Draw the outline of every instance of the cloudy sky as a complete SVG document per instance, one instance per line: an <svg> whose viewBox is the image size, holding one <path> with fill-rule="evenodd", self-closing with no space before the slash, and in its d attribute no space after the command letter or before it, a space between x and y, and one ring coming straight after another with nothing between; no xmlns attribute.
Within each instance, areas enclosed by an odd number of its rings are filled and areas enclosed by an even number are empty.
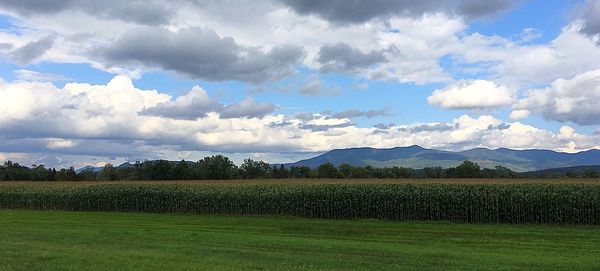
<svg viewBox="0 0 600 271"><path fill-rule="evenodd" d="M0 0L0 159L58 167L91 165L158 158L196 160L209 154L224 153L239 163L245 156L272 162L290 162L336 148L359 147L389 147L414 145L447 150L459 150L477 147L540 148L571 152L600 147L600 0L449 0L444 2L429 0L316 1L312 0L210 0L146 1L92 0Z"/></svg>

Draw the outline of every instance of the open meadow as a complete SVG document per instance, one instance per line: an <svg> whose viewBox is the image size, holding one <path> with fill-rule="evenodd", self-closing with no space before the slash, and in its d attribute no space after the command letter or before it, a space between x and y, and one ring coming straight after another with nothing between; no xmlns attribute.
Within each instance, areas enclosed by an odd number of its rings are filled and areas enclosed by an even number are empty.
<svg viewBox="0 0 600 271"><path fill-rule="evenodd" d="M395 222L372 220L326 220L283 217L227 216L86 212L3 210L0 214L0 270L247 270L599 270L600 228L588 226L512 225L457 224L442 222Z"/></svg>

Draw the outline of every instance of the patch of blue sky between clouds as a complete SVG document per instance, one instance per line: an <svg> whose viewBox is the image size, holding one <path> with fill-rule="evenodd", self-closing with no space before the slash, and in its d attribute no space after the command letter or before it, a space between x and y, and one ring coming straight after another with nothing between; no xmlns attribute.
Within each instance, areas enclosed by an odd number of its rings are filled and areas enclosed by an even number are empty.
<svg viewBox="0 0 600 271"><path fill-rule="evenodd" d="M478 33L489 36L495 35L516 40L520 34L522 34L525 29L530 28L538 30L542 33L541 37L530 41L529 43L536 44L542 44L550 41L560 34L561 30L569 21L573 5L581 1L559 0L536 0L534 1L525 1L515 8L504 14L498 15L500 18L483 19L477 20L471 23L467 31L469 33Z"/></svg>
<svg viewBox="0 0 600 271"><path fill-rule="evenodd" d="M21 30L15 23L16 19L15 18L8 15L2 14L0 14L0 29L2 32L9 33L15 35L19 35L21 34Z"/></svg>

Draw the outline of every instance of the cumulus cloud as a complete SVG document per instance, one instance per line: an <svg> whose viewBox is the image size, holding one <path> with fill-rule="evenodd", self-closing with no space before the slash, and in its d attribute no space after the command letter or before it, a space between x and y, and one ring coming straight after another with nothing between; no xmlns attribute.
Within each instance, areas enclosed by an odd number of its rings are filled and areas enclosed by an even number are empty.
<svg viewBox="0 0 600 271"><path fill-rule="evenodd" d="M313 96L328 95L332 96L339 95L341 91L340 87L325 83L321 80L317 78L311 77L304 84L300 86L299 90L299 94L304 95Z"/></svg>
<svg viewBox="0 0 600 271"><path fill-rule="evenodd" d="M463 37L459 46L460 50L452 53L457 59L458 64L470 63L479 67L478 72L489 73L498 81L507 84L514 84L524 86L535 86L541 84L547 84L557 79L571 77L589 70L600 68L600 62L595 60L600 58L600 49L595 40L579 32L577 24L570 24L562 29L560 34L548 43L540 44L523 44L498 36L486 36L476 33Z"/></svg>
<svg viewBox="0 0 600 271"><path fill-rule="evenodd" d="M155 106L143 109L140 113L143 115L149 115L160 116L175 119L194 120L194 119L206 117L207 113L218 111L222 106L216 101L210 98L209 97L205 90L198 86L194 86L187 94L177 97L176 99L161 103Z"/></svg>
<svg viewBox="0 0 600 271"><path fill-rule="evenodd" d="M322 84L323 84L320 80L316 79L312 80L311 80L302 86L301 86L300 90L300 94L315 96L319 95L322 89Z"/></svg>
<svg viewBox="0 0 600 271"><path fill-rule="evenodd" d="M259 48L242 46L229 37L221 37L213 30L194 27L186 28L174 32L163 28L155 27L144 27L128 31L107 47L101 49L101 56L111 63L127 65L132 64L178 72L195 78L213 81L234 80L256 83L280 79L291 74L295 65L299 63L305 56L302 47L294 45L285 45L275 46L266 52Z"/></svg>
<svg viewBox="0 0 600 271"><path fill-rule="evenodd" d="M63 138L68 139L80 137L84 138L95 137L121 138L128 137L126 133L136 129L131 126L132 116L143 109L168 100L169 96L153 90L149 91L136 89L129 78L118 76L105 85L92 85L80 83L67 83L64 88L58 88L51 83L31 82L15 82L0 86L0 108L3 113L0 117L0 124L2 133L23 137Z"/></svg>
<svg viewBox="0 0 600 271"><path fill-rule="evenodd" d="M529 116L531 112L528 110L520 109L522 110L513 110L510 115L509 118L513 120L520 120L529 117Z"/></svg>
<svg viewBox="0 0 600 271"><path fill-rule="evenodd" d="M600 1L596 0L587 0L583 6L580 12L580 17L583 22L583 25L580 31L586 34L591 35L595 35L600 34Z"/></svg>
<svg viewBox="0 0 600 271"><path fill-rule="evenodd" d="M461 80L442 89L435 90L432 95L427 98L429 104L439 106L446 109L482 109L510 105L513 101L513 91L506 87L498 85L493 82L485 80Z"/></svg>
<svg viewBox="0 0 600 271"><path fill-rule="evenodd" d="M314 14L326 20L336 23L360 23L368 21L375 18L386 18L392 16L418 16L428 13L444 12L449 14L463 16L470 19L499 13L508 9L519 1L496 1L474 0L442 1L428 0L417 1L397 0L350 1L321 1L299 0L280 0L298 13L303 14Z"/></svg>
<svg viewBox="0 0 600 271"><path fill-rule="evenodd" d="M559 79L553 82L550 86L546 88L530 90L526 93L524 98L519 100L515 106L515 110L525 110L541 114L546 118L562 122L569 121L584 125L600 124L600 107L597 105L600 100L600 70L593 70L578 75L569 79Z"/></svg>
<svg viewBox="0 0 600 271"><path fill-rule="evenodd" d="M373 110L362 111L362 110L355 109L351 109L339 112L332 115L333 118L355 118L359 117L372 118L383 116L388 116L392 113L390 113L390 109L386 107L378 110L373 109Z"/></svg>
<svg viewBox="0 0 600 271"><path fill-rule="evenodd" d="M77 142L71 140L53 139L54 140L50 140L47 145L47 148L52 149L71 148L76 146L77 144Z"/></svg>
<svg viewBox="0 0 600 271"><path fill-rule="evenodd" d="M454 125L447 123L427 123L429 124L424 124L412 125L408 127L403 127L397 128L401 131L416 133L425 132L441 132L455 130L453 129L457 128L455 123Z"/></svg>
<svg viewBox="0 0 600 271"><path fill-rule="evenodd" d="M49 36L42 38L28 43L23 46L18 48L14 50L10 53L12 60L20 64L27 64L35 60L40 57L48 50L53 46L54 42L54 38Z"/></svg>
<svg viewBox="0 0 600 271"><path fill-rule="evenodd" d="M205 90L198 86L194 86L189 92L184 95L178 97L174 100L170 100L152 107L143 109L140 113L141 115L158 116L172 119L187 120L194 120L200 118L205 118L210 113L218 113L220 117L224 119L235 118L261 118L277 109L277 106L269 103L260 103L249 97L238 103L229 104L224 106L216 100L209 97Z"/></svg>
<svg viewBox="0 0 600 271"><path fill-rule="evenodd" d="M97 1L93 0L59 0L47 1L25 0L5 0L0 3L0 7L4 8L17 12L26 16L32 16L42 14L52 14L62 12L66 12L81 11L89 15L105 19L115 19L147 25L155 25L167 23L174 12L164 1L148 0L141 1L137 0L130 1L110 0Z"/></svg>
<svg viewBox="0 0 600 271"><path fill-rule="evenodd" d="M542 148L573 151L599 147L600 135L583 135L571 128L563 128L559 131L554 132L515 122L508 123L491 116L472 117L464 115L449 122L381 125L377 127L360 127L346 119L322 114L284 116L262 112L244 111L246 105L252 105L249 99L240 103L239 110L245 112L236 117L225 119L216 112L207 113L206 117L189 120L139 114L145 109L171 103L187 104L155 90L137 89L127 77L118 76L105 85L68 83L61 89L50 83L28 82L13 82L0 85L0 111L0 153L49 153L65 155L101 156L125 157L129 155L170 158L165 155L171 153L174 160L180 152L228 152L233 153L320 152L332 149L363 146L386 147L420 145L425 147L456 150L477 147ZM197 88L190 97L202 96Z"/></svg>
<svg viewBox="0 0 600 271"><path fill-rule="evenodd" d="M262 118L276 110L278 106L268 103L260 103L251 98L247 98L243 100L243 101L225 106L219 113L220 117L225 119L234 118Z"/></svg>
<svg viewBox="0 0 600 271"><path fill-rule="evenodd" d="M574 23L566 27L557 38L547 43L529 43L541 34L533 29L524 29L521 36L506 38L493 35L467 34L468 18L490 15L507 9L521 1L484 1L480 0L426 1L318 1L314 2L290 0L253 2L225 1L179 1L176 6L164 1L91 1L85 0L25 1L8 0L0 2L0 12L18 17L14 24L23 35L0 34L4 44L18 48L30 41L49 34L56 36L55 45L37 60L65 63L89 63L94 67L114 73L138 69L143 71L159 69L178 72L192 78L216 81L229 80L258 83L288 78L298 68L355 73L363 79L423 84L452 81L451 71L439 64L449 59L459 72L471 70L506 85L530 84L527 87L547 83L600 67L596 59L600 57L597 41L580 32L581 26ZM596 1L585 6L597 7ZM140 24L154 26L139 28Z"/></svg>
<svg viewBox="0 0 600 271"><path fill-rule="evenodd" d="M317 61L322 65L320 69L323 72L350 72L369 67L378 63L386 61L386 59L381 51L377 52L373 51L369 53L364 53L357 49L353 48L348 43L338 43L336 44L323 46L319 51Z"/></svg>
<svg viewBox="0 0 600 271"><path fill-rule="evenodd" d="M232 80L263 83L270 80L274 81L294 75L295 68L306 67L313 69L349 69L367 79L403 82L415 82L419 84L444 81L451 78L439 64L439 58L449 54L457 41L457 37L467 26L463 20L443 13L430 13L407 17L395 17L367 24L341 26L328 23L317 17L296 14L288 6L272 1L182 1L175 5L170 5L163 1L156 1L160 5L169 5L173 10L170 23L140 28L139 23L101 16L101 8L96 8L99 13L90 15L79 6L87 0L74 1L54 12L18 12L7 6L30 5L17 2L7 4L0 12L19 18L14 22L19 31L26 32L25 37L14 35L8 38L0 33L3 41L19 46L28 41L50 33L57 37L56 44L39 60L63 63L88 63L95 67L112 73L121 74L125 70L139 69L144 72L159 69L173 71L197 79L214 80ZM351 46L350 54L332 55L327 63L322 64L317 61L321 48L345 43ZM183 35L183 30L201 27L202 34ZM231 39L234 45L231 53L223 53L228 47L226 41ZM127 3L113 3L116 9L138 1L127 1ZM222 39L208 46L202 38L210 40ZM360 56L364 56L359 63L347 56ZM209 61L208 52L215 53L215 61ZM209 38L208 32L218 32L217 38ZM169 54L173 55L177 60L162 59ZM42 5L32 1L31 6ZM46 6L38 10L53 9ZM133 52L132 48L138 48L140 52ZM155 1L150 1L148 6L153 6ZM387 60L377 62L383 56ZM230 9L231 5L236 5L236 9Z"/></svg>
<svg viewBox="0 0 600 271"><path fill-rule="evenodd" d="M367 79L403 82L415 82L419 84L444 81L450 79L439 63L439 58L448 54L458 41L457 37L467 26L462 19L439 13L429 13L422 16L389 18L386 22L379 21L361 25L336 26L316 17L296 14L289 7L273 1L250 2L230 1L183 1L170 6L174 9L172 19L168 24L144 27L134 22L87 14L85 10L73 7L85 0L75 0L74 4L70 4L56 12L32 13L15 12L0 6L0 13L6 11L17 19L18 30L28 34L23 37L16 35L0 35L5 42L19 46L30 40L50 33L56 37L56 44L39 60L63 63L88 63L96 68L116 74L138 69L144 72L158 69L177 72L191 78L215 81L232 80L255 83L274 81L294 75L296 69L305 67L316 70L347 69ZM346 43L352 48L347 53L328 55L329 60L323 64L318 62L319 52L329 47ZM115 3L115 9L128 4ZM357 62L354 56L363 56ZM231 9L230 5L237 5L237 9ZM164 55L172 55L173 61ZM385 62L380 59L385 54Z"/></svg>

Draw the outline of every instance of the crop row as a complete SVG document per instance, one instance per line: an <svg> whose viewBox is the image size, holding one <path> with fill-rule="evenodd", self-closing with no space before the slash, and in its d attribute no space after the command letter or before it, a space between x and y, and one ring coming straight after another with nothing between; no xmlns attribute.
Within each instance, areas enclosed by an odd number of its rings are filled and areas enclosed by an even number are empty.
<svg viewBox="0 0 600 271"><path fill-rule="evenodd" d="M165 213L174 212L181 213L249 215L284 215L331 219L348 219L369 218L393 220L439 220L472 223L518 223L577 224L600 224L600 185L578 184L525 184L503 185L469 184L275 184L241 185L121 184L104 184L68 187L12 185L0 187L0 208L12 209L146 212Z"/></svg>

